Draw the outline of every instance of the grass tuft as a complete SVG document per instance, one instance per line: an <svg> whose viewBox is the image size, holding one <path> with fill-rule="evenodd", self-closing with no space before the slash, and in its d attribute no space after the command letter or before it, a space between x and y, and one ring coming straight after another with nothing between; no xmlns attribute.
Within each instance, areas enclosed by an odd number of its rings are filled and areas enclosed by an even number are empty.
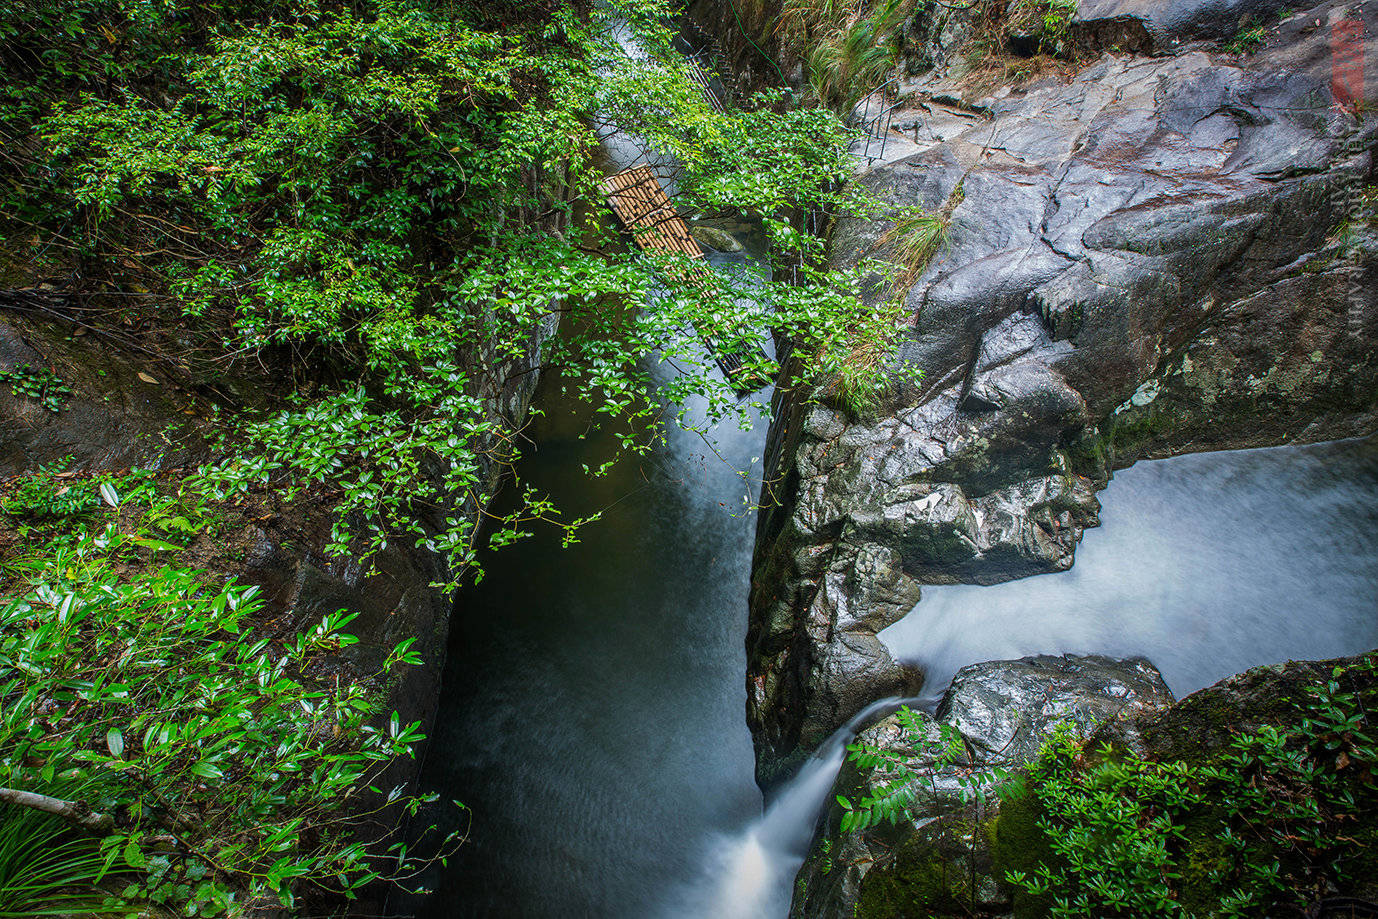
<svg viewBox="0 0 1378 919"><path fill-rule="evenodd" d="M102 905L107 895L97 886L104 873L105 863L95 839L78 834L57 818L28 809L11 805L0 805L0 918L74 916L123 916L132 913L128 907L114 908ZM72 782L59 780L53 786L35 790L67 799L81 798L82 789Z"/></svg>

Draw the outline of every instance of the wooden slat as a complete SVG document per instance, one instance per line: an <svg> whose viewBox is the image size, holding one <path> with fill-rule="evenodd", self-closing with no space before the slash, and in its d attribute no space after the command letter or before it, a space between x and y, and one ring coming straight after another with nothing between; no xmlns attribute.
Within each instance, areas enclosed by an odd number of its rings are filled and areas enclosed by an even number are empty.
<svg viewBox="0 0 1378 919"><path fill-rule="evenodd" d="M716 277L706 263L702 250L693 238L650 167L642 165L624 170L604 180L600 186L617 216L630 231L638 247L650 253L680 254L694 260L686 265L674 265L664 269L671 280L708 290L716 287ZM768 381L748 378L744 371L744 354L722 350L709 336L698 333L720 369L742 396L758 389Z"/></svg>
<svg viewBox="0 0 1378 919"><path fill-rule="evenodd" d="M615 212L631 232L638 245L645 250L679 254L701 260L703 253L661 187L652 169L643 165L624 170L604 181L601 186Z"/></svg>

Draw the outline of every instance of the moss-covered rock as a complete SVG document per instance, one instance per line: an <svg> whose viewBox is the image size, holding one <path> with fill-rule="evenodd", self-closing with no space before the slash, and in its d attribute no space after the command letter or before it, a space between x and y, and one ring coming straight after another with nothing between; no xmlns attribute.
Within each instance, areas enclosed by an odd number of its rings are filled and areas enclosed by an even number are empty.
<svg viewBox="0 0 1378 919"><path fill-rule="evenodd" d="M1168 705L1172 698L1156 669L1141 659L1115 660L1098 656L1035 657L975 665L959 671L934 717L917 712L912 733L893 715L858 735L858 742L874 748L923 756L923 765L916 768L910 819L893 826L884 822L863 830L841 831L842 806L834 803L800 873L791 916L815 918L843 916L969 916L1009 912L1015 892L1005 881L1006 870L1025 868L1029 854L1047 851L1034 811L1022 803L1004 803L994 789L1001 771L1029 763L1058 725L1082 737L1110 718ZM864 772L848 763L840 774L833 791L855 802L872 795L898 775L883 768ZM965 759L953 760L933 755L945 742L944 731L958 733L964 741Z"/></svg>
<svg viewBox="0 0 1378 919"><path fill-rule="evenodd" d="M1045 897L1035 897L1007 881L1011 872L1021 872L1030 877L1039 865L1054 863L1055 857L1046 833L1039 824L1042 811L1036 799L1030 795L1021 795L1002 802L998 815L989 825L990 843L995 873L1004 885L1014 914L1025 919L1042 919L1048 914L1049 900Z"/></svg>
<svg viewBox="0 0 1378 919"><path fill-rule="evenodd" d="M1068 819L1057 795L1127 794L1145 813L1167 818L1172 830L1161 837L1171 898L1188 918L1205 919L1228 915L1224 903L1243 889L1263 911L1272 903L1312 910L1324 903L1372 902L1378 893L1378 768L1367 712L1378 711L1378 653L1354 658L1285 664L1249 670L1170 705L1139 704L1095 728L1084 707L1094 696L1061 696L1063 706L1031 728L1020 720L1033 706L1013 704L1043 670L1043 699L1058 699L1056 658L978 665L960 673L935 719L920 717L918 733L905 733L894 716L860 735L861 743L909 756L918 789L901 825L840 832L840 806L828 815L826 843L817 843L801 871L793 917L927 917L1009 915L1017 919L1042 919L1051 913L1052 896L1033 896L1009 878L1049 869L1074 888L1096 859L1096 848L1060 856L1068 836L1051 835L1046 825ZM1023 793L995 795L988 784L976 800L963 795L958 780L1033 761L1040 743L1061 723L1086 740L1049 759L1046 753L1022 779ZM927 742L941 736L940 725L958 728L974 758L956 768L932 761ZM892 765L869 773L846 767L835 789L855 801L900 775ZM1323 722L1353 716L1364 721L1356 728L1330 729ZM1155 788L1189 789L1185 798L1153 798ZM1095 871L1124 863L1124 849ZM1277 886L1259 880L1275 871ZM1104 827L1115 823L1110 809Z"/></svg>
<svg viewBox="0 0 1378 919"><path fill-rule="evenodd" d="M986 855L979 828L968 814L951 814L939 818L905 837L883 870L869 872L861 883L855 915L860 919L903 919L915 916L966 916L980 898L973 884L975 873L972 863Z"/></svg>

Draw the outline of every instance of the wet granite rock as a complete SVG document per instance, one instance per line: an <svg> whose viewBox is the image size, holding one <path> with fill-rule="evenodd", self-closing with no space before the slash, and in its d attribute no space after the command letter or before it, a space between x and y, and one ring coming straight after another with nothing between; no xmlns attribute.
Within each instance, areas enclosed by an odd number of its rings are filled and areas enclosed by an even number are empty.
<svg viewBox="0 0 1378 919"><path fill-rule="evenodd" d="M703 246L720 252L733 253L742 251L744 247L731 233L717 227L701 224L694 224L689 228L690 235Z"/></svg>
<svg viewBox="0 0 1378 919"><path fill-rule="evenodd" d="M859 734L860 741L930 762L916 771L914 819L898 826L880 825L865 830L840 832L841 807L833 802L798 877L790 916L801 919L847 916L919 916L997 914L1011 908L993 833L1002 807L993 793L974 801L959 782L983 781L997 770L1015 769L1030 762L1059 725L1084 738L1104 724L1133 735L1137 717L1150 717L1172 703L1171 695L1157 670L1143 659L1117 660L1099 656L1041 656L969 666L957 674L933 717L921 716L922 742L914 744L893 715ZM883 768L864 776L847 764L831 792L858 801L895 775ZM960 733L965 750L954 762L932 762L944 744L940 725Z"/></svg>
<svg viewBox="0 0 1378 919"><path fill-rule="evenodd" d="M1094 39L1094 47L1106 48L1119 44L1123 49L1154 53L1168 53L1182 43L1196 41L1226 41L1247 25L1259 25L1275 21L1280 13L1295 7L1284 0L1150 0L1080 0L1068 26L1074 38L1086 46Z"/></svg>
<svg viewBox="0 0 1378 919"><path fill-rule="evenodd" d="M60 412L51 411L37 400L13 394L9 385L0 385L0 476L11 476L56 462L75 469L120 469L135 465L158 468L198 462L208 456L195 414L183 414L196 402L160 365L135 352L113 347L98 334L75 335L82 327L51 318L45 311L62 307L62 298L45 292L0 290L0 371L11 372L23 366L51 371L73 391Z"/></svg>
<svg viewBox="0 0 1378 919"><path fill-rule="evenodd" d="M810 392L782 393L767 452L769 482L759 523L748 642L748 719L757 748L758 779L768 787L863 706L919 679L890 660L873 635L905 614L927 584L992 583L1069 567L1084 527L1097 525L1096 494L1113 470L1147 457L1365 435L1378 427L1378 254L1375 84L1368 84L1369 107L1359 113L1332 98L1330 27L1347 16L1364 17L1366 54L1378 55L1378 9L1327 2L1284 21L1262 49L1246 57L1211 53L1197 44L1170 56L1106 53L1063 82L1049 78L980 98L939 71L911 83L893 159L864 171L858 181L897 207L952 208L946 243L905 294L907 314L893 358L893 382L878 412L854 418ZM1124 0L1115 10L1139 10L1172 35L1193 36L1265 4L1189 2L1139 4ZM891 220L843 219L832 235L833 263L842 268L873 252Z"/></svg>

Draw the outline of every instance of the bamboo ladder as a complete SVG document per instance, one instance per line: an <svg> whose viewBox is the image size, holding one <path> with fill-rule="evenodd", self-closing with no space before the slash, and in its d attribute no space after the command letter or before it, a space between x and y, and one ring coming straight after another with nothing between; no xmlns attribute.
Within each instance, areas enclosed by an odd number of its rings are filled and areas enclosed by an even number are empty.
<svg viewBox="0 0 1378 919"><path fill-rule="evenodd" d="M639 248L651 254L661 253L684 256L691 260L684 268L674 268L667 272L672 280L707 290L716 287L716 278L704 259L704 255L649 166L641 165L628 168L604 180L599 186L614 212L629 231ZM739 395L743 396L755 391L767 382L745 370L745 353L719 348L709 335L698 334L717 364ZM758 347L758 356L764 358Z"/></svg>

